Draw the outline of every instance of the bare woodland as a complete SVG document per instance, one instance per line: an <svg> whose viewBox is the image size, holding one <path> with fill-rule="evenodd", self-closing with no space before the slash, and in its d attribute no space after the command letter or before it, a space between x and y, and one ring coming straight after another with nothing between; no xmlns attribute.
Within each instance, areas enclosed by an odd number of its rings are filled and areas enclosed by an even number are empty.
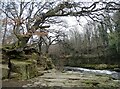
<svg viewBox="0 0 120 89"><path fill-rule="evenodd" d="M89 65L93 64L98 65L96 64L117 65L118 69L119 68L120 58L120 4L119 0L115 0L109 1L111 0L106 0L92 1L88 2L77 0L79 1L66 0L68 1L56 0L55 1L49 0L51 1L46 1L43 3L42 1L38 2L37 1L23 2L16 1L14 2L0 2L0 8L1 16L0 14L1 24L1 28L0 33L2 48L1 46L3 60L5 60L4 63L7 64L11 72L11 60L14 59L19 60L23 60L23 61L29 58L32 53L35 53L38 55L37 63L41 60L43 55L51 58L53 64L58 67L71 66L76 66L80 67L89 64ZM83 31L82 33L77 29L79 28L72 27L68 32L67 29L69 28L69 24L67 23L62 19L60 19L64 17L68 18L66 17L76 18L77 24L78 24L83 27ZM81 25L80 18L86 18L87 23L83 26ZM51 26L54 26L55 24L56 28ZM27 54L31 53L30 55Z"/></svg>

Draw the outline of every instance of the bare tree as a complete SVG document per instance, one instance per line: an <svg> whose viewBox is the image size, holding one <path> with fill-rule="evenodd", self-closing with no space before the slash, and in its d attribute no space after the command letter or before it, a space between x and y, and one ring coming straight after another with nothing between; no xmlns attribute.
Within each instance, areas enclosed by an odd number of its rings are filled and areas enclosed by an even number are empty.
<svg viewBox="0 0 120 89"><path fill-rule="evenodd" d="M63 40L64 40L65 35L66 37L65 33L61 32L63 31L57 30L59 31L53 31L49 32L53 35L48 35L44 37L42 37L43 43L45 44L46 48L46 53L48 53L49 52L49 48L51 45L55 45L59 43Z"/></svg>
<svg viewBox="0 0 120 89"><path fill-rule="evenodd" d="M94 2L90 3L90 5L84 6L83 3L85 2L67 2L61 1L57 4L56 2L45 2L44 4L41 2L23 2L17 3L15 2L3 3L7 5L6 6L4 9L0 9L11 21L13 23L12 28L13 26L13 31L16 36L18 39L18 41L16 43L16 47L19 48L24 48L32 35L38 30L41 29L50 27L49 26L44 24L49 18L58 16L69 16L67 15L74 16L93 16L94 13L99 13L104 11L105 10L113 11L114 10L119 10L120 8L120 4L119 4L115 2ZM102 3L102 7L99 7L98 9L98 5L100 5L100 3ZM21 34L21 29L24 32L22 33ZM24 13L27 12L29 13ZM35 10L36 9L38 10Z"/></svg>

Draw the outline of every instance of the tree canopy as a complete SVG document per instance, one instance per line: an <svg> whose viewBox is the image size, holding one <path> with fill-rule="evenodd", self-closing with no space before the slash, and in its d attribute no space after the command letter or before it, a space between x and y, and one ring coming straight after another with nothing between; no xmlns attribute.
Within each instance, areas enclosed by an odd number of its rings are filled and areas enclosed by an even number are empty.
<svg viewBox="0 0 120 89"><path fill-rule="evenodd" d="M0 9L2 13L3 17L3 22L5 26L6 23L7 29L14 31L12 33L15 35L18 41L16 42L15 47L20 48L24 48L28 42L31 37L32 36L36 34L40 36L41 37L45 36L48 34L49 30L46 29L49 28L51 23L58 23L61 21L57 21L55 17L71 16L79 17L84 16L90 17L93 21L102 22L104 17L107 16L103 13L107 13L109 14L113 13L117 10L120 10L120 6L119 2L113 1L98 1L94 2L74 1L46 1L43 3L42 1L38 2L34 1L26 2L20 1L22 2L16 1L12 2L1 2L1 7Z"/></svg>

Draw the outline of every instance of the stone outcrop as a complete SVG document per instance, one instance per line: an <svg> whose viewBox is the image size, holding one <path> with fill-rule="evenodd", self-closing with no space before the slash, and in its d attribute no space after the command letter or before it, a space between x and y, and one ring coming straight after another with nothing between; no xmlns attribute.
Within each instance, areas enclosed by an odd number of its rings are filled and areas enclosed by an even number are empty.
<svg viewBox="0 0 120 89"><path fill-rule="evenodd" d="M10 68L1 68L3 69L3 77L4 77L3 79L8 77L9 69L10 69L10 78L14 78L22 80L29 79L37 76L42 74L44 73L40 73L42 72L38 70L46 70L54 68L54 66L52 62L52 59L47 56L43 56L43 55L40 56L38 52L33 48L26 49L22 51L21 51L17 49L4 48L3 51L3 56L4 54L3 58L2 63L8 67Z"/></svg>
<svg viewBox="0 0 120 89"><path fill-rule="evenodd" d="M37 68L37 62L33 61L21 61L15 60L11 60L12 67L11 65L12 69L12 72L19 73L18 79L29 79L37 76L38 75Z"/></svg>

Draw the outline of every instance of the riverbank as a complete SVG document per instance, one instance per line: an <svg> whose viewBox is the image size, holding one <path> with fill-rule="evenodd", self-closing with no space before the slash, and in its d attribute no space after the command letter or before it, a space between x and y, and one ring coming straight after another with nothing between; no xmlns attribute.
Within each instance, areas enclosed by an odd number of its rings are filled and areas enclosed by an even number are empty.
<svg viewBox="0 0 120 89"><path fill-rule="evenodd" d="M41 89L67 89L65 88L70 89L78 89L76 88L81 89L79 88L86 89L92 89L90 88L98 89L102 88L103 89L115 89L120 88L120 84L119 86L120 81L119 80L115 80L108 76L104 75L98 75L86 73L86 74L78 72L71 71L67 71L61 72L54 69L46 71L44 71L44 75L36 77L37 78L33 78L26 81L25 84L21 84L21 86L18 86L24 88L28 87L32 87L36 89L36 87L40 88ZM4 87L10 87L13 85L5 86L5 85L4 83L3 86ZM15 83L19 83L21 82L17 82ZM6 81L3 82L5 83L8 81L4 82Z"/></svg>

